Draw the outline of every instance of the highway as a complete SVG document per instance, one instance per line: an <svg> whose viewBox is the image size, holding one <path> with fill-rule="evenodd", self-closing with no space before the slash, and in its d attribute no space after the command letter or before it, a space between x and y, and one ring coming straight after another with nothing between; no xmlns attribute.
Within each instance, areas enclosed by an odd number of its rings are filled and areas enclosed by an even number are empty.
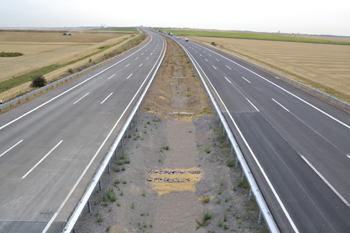
<svg viewBox="0 0 350 233"><path fill-rule="evenodd" d="M177 39L175 35L168 37L180 43L189 54L215 94L225 117L237 140L281 232L350 232L350 226L350 135L350 115L282 81L277 78L216 49L191 41L185 42L184 38Z"/></svg>
<svg viewBox="0 0 350 233"><path fill-rule="evenodd" d="M155 33L148 32L149 38L146 42L134 50L107 64L91 72L57 88L0 116L0 232L12 233L47 232L60 232L68 218L73 211L118 133L136 101L161 60L161 55L165 50L166 44L164 39Z"/></svg>

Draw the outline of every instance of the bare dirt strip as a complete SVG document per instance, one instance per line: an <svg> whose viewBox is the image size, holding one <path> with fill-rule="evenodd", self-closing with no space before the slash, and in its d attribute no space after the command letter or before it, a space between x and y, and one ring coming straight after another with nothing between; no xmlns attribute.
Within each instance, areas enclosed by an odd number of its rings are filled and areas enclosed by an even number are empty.
<svg viewBox="0 0 350 233"><path fill-rule="evenodd" d="M164 61L147 95L141 110L141 114L137 116L128 137L124 140L123 147L118 150L118 160L112 160L111 174L105 174L102 180L103 190L99 191L97 186L90 200L92 212L88 213L85 209L77 224L77 232L212 232L268 232L266 224L257 225L259 209L256 202L248 200L249 186L246 182L241 182L242 170L238 167L234 167L236 157L230 154L230 148L215 115L211 113L209 102L202 85L188 59L180 47L172 41L167 39L168 46Z"/></svg>
<svg viewBox="0 0 350 233"><path fill-rule="evenodd" d="M207 44L209 44L214 41L217 44L216 47L265 67L318 90L350 103L350 46L346 45L335 45L291 42L273 41L266 41L242 39L191 36L190 39Z"/></svg>

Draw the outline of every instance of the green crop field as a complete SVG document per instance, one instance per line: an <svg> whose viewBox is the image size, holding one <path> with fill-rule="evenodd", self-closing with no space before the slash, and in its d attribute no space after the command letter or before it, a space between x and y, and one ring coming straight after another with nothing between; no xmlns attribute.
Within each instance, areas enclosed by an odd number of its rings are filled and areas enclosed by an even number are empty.
<svg viewBox="0 0 350 233"><path fill-rule="evenodd" d="M350 42L335 41L331 41L318 39L313 39L297 37L291 37L279 35L271 34L246 33L227 32L211 31L199 31L181 30L177 30L165 28L155 28L156 30L160 30L170 32L174 34L174 35L187 36L194 36L217 37L234 38L247 39L267 40L280 41L302 42L313 43L318 43L335 44L339 44L350 45Z"/></svg>
<svg viewBox="0 0 350 233"><path fill-rule="evenodd" d="M137 28L135 27L110 27L106 28L95 29L93 30L102 31L118 31L133 32L138 32Z"/></svg>

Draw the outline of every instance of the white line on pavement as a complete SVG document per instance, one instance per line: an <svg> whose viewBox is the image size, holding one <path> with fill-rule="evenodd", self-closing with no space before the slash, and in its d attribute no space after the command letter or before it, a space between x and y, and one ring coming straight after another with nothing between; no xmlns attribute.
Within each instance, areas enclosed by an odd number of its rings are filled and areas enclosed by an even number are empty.
<svg viewBox="0 0 350 233"><path fill-rule="evenodd" d="M134 74L130 74L127 78L128 79Z"/></svg>
<svg viewBox="0 0 350 233"><path fill-rule="evenodd" d="M289 110L277 101L272 98L271 97L272 100L284 109L288 112L291 112Z"/></svg>
<svg viewBox="0 0 350 233"><path fill-rule="evenodd" d="M80 98L75 102L72 104L75 104L88 95L90 93L88 93L86 94Z"/></svg>
<svg viewBox="0 0 350 233"><path fill-rule="evenodd" d="M350 157L347 153L347 156L350 160ZM1 157L1 156L0 155L0 157Z"/></svg>
<svg viewBox="0 0 350 233"><path fill-rule="evenodd" d="M208 77L203 70L199 65L197 61L195 61L200 69L203 73L208 81L215 92L219 99L229 116L231 120L247 147L249 151L253 157L260 170L268 184L277 200L286 216L291 225L295 232L295 233L299 233L299 232L288 212L281 200L275 189L264 170L261 165L255 154L250 147L244 136L227 108L225 104L216 90L211 82Z"/></svg>
<svg viewBox="0 0 350 233"><path fill-rule="evenodd" d="M102 105L113 93L113 92L109 94L101 103Z"/></svg>
<svg viewBox="0 0 350 233"><path fill-rule="evenodd" d="M103 142L83 172L79 178L66 197L60 206L51 219L42 232L42 233L46 233L49 228L68 200L87 171L90 167L92 163L101 150L112 133L115 129L121 119L124 115L127 110L138 94L146 81L157 64L157 63L161 57L162 53L158 56L157 62L156 62L147 76L132 99L127 106L122 114Z"/></svg>
<svg viewBox="0 0 350 233"><path fill-rule="evenodd" d="M144 64L142 63L138 66L140 67Z"/></svg>
<svg viewBox="0 0 350 233"><path fill-rule="evenodd" d="M225 79L230 83L232 82L228 79L227 78L226 76Z"/></svg>
<svg viewBox="0 0 350 233"><path fill-rule="evenodd" d="M115 74L113 75L112 76L108 78L108 80L115 76Z"/></svg>
<svg viewBox="0 0 350 233"><path fill-rule="evenodd" d="M323 177L321 173L319 173L317 169L302 155L300 155L303 160L308 164L321 179L326 183L339 198L349 207L350 207L350 205L332 185Z"/></svg>
<svg viewBox="0 0 350 233"><path fill-rule="evenodd" d="M0 130L17 121L29 114L33 112L51 102L56 99L73 90L81 85L97 76L115 66L133 55L148 45L153 39L153 37L151 37L151 40L141 48L117 62L96 74L88 78L72 87L65 91L61 93L42 104L29 111L13 120L0 127Z"/></svg>
<svg viewBox="0 0 350 233"><path fill-rule="evenodd" d="M131 64L128 64L124 67L127 67Z"/></svg>
<svg viewBox="0 0 350 233"><path fill-rule="evenodd" d="M143 55L145 53L140 54Z"/></svg>
<svg viewBox="0 0 350 233"><path fill-rule="evenodd" d="M260 78L271 84L287 93L292 96L299 100L307 105L308 105L316 110L332 119L342 125L349 129L350 129L350 126L341 121L329 114L322 110L311 104L305 100L287 90L283 88L269 80L260 75L245 67L229 59L222 55L211 50L210 51L237 65L250 72L254 74ZM208 50L210 50L209 49L202 46L200 47L202 47Z"/></svg>
<svg viewBox="0 0 350 233"><path fill-rule="evenodd" d="M256 107L247 97L246 99L256 110L257 111L259 112L259 109L257 108Z"/></svg>
<svg viewBox="0 0 350 233"><path fill-rule="evenodd" d="M208 62L208 60L206 59L204 60Z"/></svg>
<svg viewBox="0 0 350 233"><path fill-rule="evenodd" d="M231 68L229 66L225 65L227 68L231 70Z"/></svg>
<svg viewBox="0 0 350 233"><path fill-rule="evenodd" d="M249 83L252 83L250 81L243 77L242 78Z"/></svg>
<svg viewBox="0 0 350 233"><path fill-rule="evenodd" d="M215 59L218 61L219 61L219 59Z"/></svg>
<svg viewBox="0 0 350 233"><path fill-rule="evenodd" d="M279 78L275 76L276 79L280 79Z"/></svg>
<svg viewBox="0 0 350 233"><path fill-rule="evenodd" d="M218 69L214 66L213 67L214 69Z"/></svg>
<svg viewBox="0 0 350 233"><path fill-rule="evenodd" d="M21 140L10 148L1 154L0 157L1 157L9 151L19 144L23 141L23 139Z"/></svg>
<svg viewBox="0 0 350 233"><path fill-rule="evenodd" d="M145 59L148 60L150 58L148 57Z"/></svg>
<svg viewBox="0 0 350 233"><path fill-rule="evenodd" d="M58 144L45 155L40 161L25 174L22 178L23 179L37 167L41 162L55 150L63 141L62 139Z"/></svg>

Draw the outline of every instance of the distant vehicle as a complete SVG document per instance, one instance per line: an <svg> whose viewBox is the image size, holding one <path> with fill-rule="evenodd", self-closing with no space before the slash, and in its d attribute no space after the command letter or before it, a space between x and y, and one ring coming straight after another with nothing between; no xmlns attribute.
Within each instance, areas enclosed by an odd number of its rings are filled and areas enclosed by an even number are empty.
<svg viewBox="0 0 350 233"><path fill-rule="evenodd" d="M69 33L66 35L70 36L73 34Z"/></svg>
<svg viewBox="0 0 350 233"><path fill-rule="evenodd" d="M188 38L185 38L185 42L188 42Z"/></svg>
<svg viewBox="0 0 350 233"><path fill-rule="evenodd" d="M67 33L63 33L63 35L67 35Z"/></svg>
<svg viewBox="0 0 350 233"><path fill-rule="evenodd" d="M180 39L178 36L177 39Z"/></svg>

